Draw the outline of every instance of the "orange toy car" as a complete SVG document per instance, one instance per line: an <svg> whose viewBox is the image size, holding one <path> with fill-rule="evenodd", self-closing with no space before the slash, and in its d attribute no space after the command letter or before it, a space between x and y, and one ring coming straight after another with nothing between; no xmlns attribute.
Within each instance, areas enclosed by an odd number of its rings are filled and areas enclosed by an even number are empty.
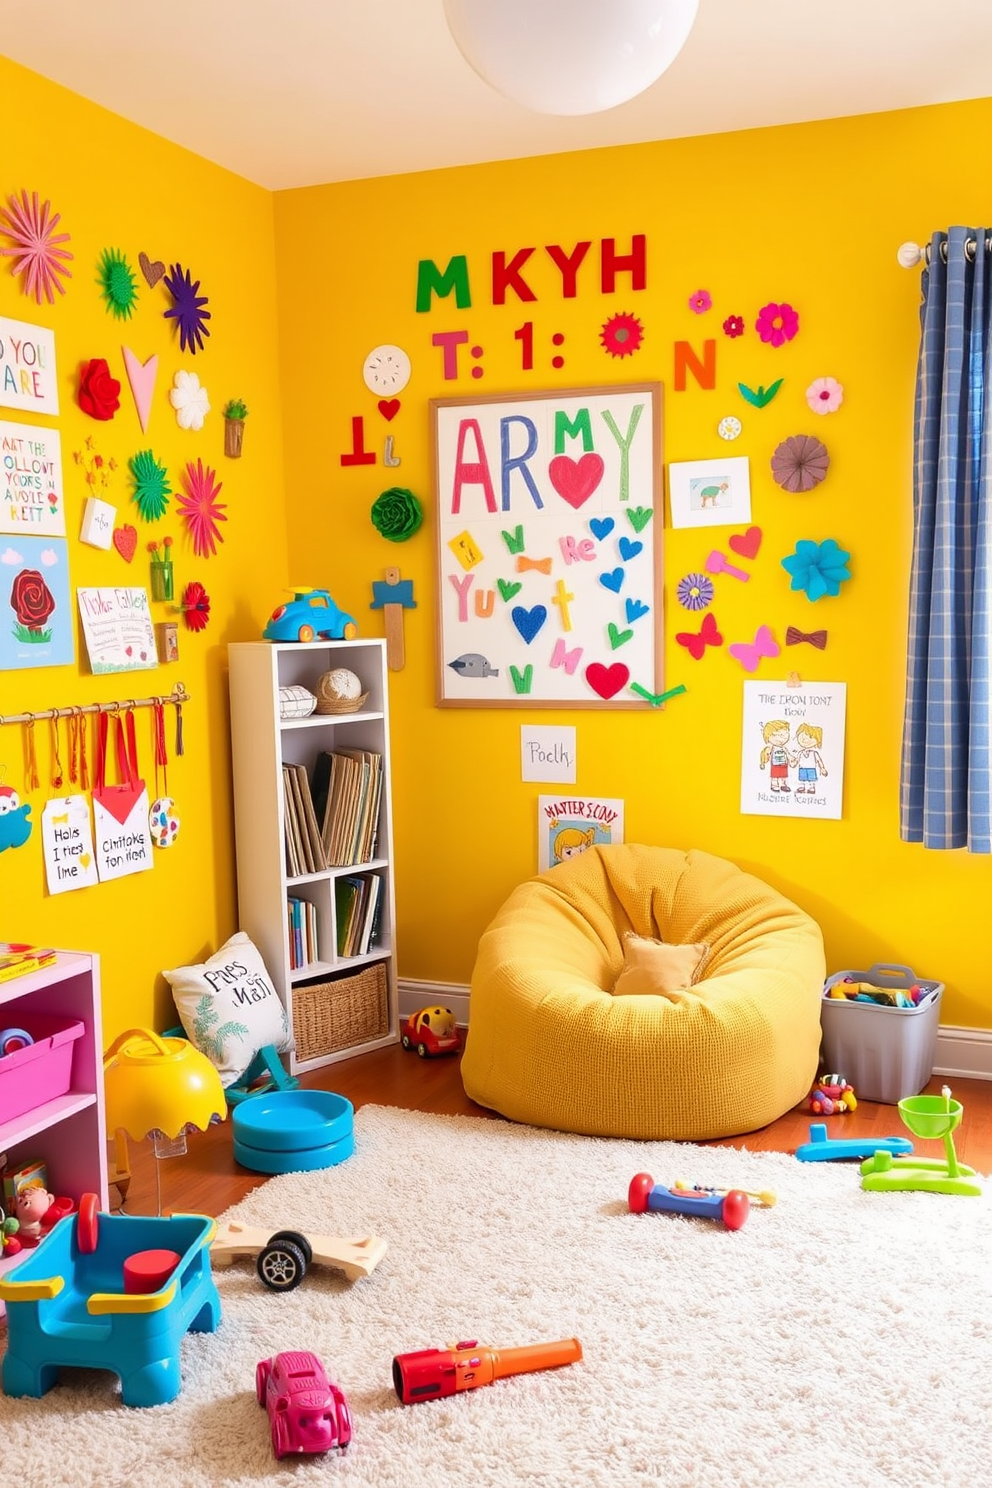
<svg viewBox="0 0 992 1488"><path fill-rule="evenodd" d="M431 1057L458 1052L461 1048L461 1037L456 1026L455 1014L449 1009L441 1006L428 1006L420 1009L411 1014L404 1022L401 1029L401 1041L404 1049L415 1048L421 1058Z"/></svg>

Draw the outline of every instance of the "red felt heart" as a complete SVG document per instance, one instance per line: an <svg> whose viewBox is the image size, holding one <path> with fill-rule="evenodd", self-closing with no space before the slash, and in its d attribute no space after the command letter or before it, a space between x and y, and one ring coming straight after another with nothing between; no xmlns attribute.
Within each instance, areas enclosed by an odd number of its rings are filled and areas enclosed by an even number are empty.
<svg viewBox="0 0 992 1488"><path fill-rule="evenodd" d="M120 555L129 563L133 560L137 544L137 532L135 527L126 523L123 527L113 529L113 543Z"/></svg>
<svg viewBox="0 0 992 1488"><path fill-rule="evenodd" d="M571 507L576 510L589 498L601 481L604 470L604 462L601 456L591 452L585 454L577 461L563 454L552 459L549 466L549 477L554 488Z"/></svg>
<svg viewBox="0 0 992 1488"><path fill-rule="evenodd" d="M400 410L401 404L399 398L388 399L390 400L383 399L378 402L377 406L380 413L387 421L391 421Z"/></svg>
<svg viewBox="0 0 992 1488"><path fill-rule="evenodd" d="M591 688L604 700L609 700L625 686L630 676L629 667L617 661L608 667L601 663L593 662L585 670L585 677Z"/></svg>
<svg viewBox="0 0 992 1488"><path fill-rule="evenodd" d="M759 551L762 539L762 528L755 526L750 526L745 533L732 535L728 541L728 546L737 554L748 559L753 559Z"/></svg>

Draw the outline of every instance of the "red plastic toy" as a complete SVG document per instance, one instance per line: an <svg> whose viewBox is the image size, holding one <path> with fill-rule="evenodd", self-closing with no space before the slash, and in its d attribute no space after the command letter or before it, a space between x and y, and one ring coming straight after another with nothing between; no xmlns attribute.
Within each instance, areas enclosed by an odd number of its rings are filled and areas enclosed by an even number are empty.
<svg viewBox="0 0 992 1488"><path fill-rule="evenodd" d="M721 1221L729 1229L740 1229L747 1220L750 1208L748 1193L734 1188L725 1192L705 1191L675 1187L671 1189L656 1184L648 1173L638 1173L631 1181L628 1193L629 1210L638 1214L648 1210L669 1212Z"/></svg>
<svg viewBox="0 0 992 1488"><path fill-rule="evenodd" d="M428 1006L420 1009L411 1014L404 1022L401 1029L401 1041L404 1049L416 1048L418 1055L422 1058L458 1052L461 1047L461 1038L457 1029L455 1016L450 1009L440 1006Z"/></svg>
<svg viewBox="0 0 992 1488"><path fill-rule="evenodd" d="M401 1402L407 1404L449 1396L462 1391L483 1386L508 1376L563 1366L581 1360L582 1350L578 1339L571 1339L507 1349L497 1349L481 1346L474 1340L461 1341L446 1349L432 1348L394 1356L392 1368L394 1389Z"/></svg>
<svg viewBox="0 0 992 1488"><path fill-rule="evenodd" d="M274 1453L278 1460L292 1453L319 1454L347 1446L352 1436L351 1414L346 1398L338 1385L328 1379L320 1359L312 1353L303 1351L286 1351L258 1363L256 1369L256 1392L259 1405L264 1405L268 1412Z"/></svg>

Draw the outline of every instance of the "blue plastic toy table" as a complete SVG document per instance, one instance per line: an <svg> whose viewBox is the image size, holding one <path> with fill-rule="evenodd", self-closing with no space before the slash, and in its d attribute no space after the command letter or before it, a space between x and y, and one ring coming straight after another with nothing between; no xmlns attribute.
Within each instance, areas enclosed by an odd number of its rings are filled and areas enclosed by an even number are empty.
<svg viewBox="0 0 992 1488"><path fill-rule="evenodd" d="M0 1281L0 1294L7 1308L8 1343L2 1366L2 1386L6 1395L40 1397L55 1384L60 1365L105 1369L120 1376L123 1404L141 1407L169 1403L180 1393L180 1343L186 1331L215 1332L221 1317L220 1301L212 1275L208 1248L216 1228L213 1219L196 1215L150 1218L100 1213L97 1217L97 1244L92 1253L84 1253L79 1246L76 1214L62 1219L33 1254ZM132 1294L124 1292L123 1266L128 1257L147 1250L172 1250L180 1255L179 1263L159 1292Z"/></svg>

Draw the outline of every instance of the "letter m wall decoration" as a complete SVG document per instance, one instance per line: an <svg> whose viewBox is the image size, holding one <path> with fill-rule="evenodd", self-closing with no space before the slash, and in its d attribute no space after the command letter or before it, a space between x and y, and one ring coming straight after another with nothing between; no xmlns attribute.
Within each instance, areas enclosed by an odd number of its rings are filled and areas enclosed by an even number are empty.
<svg viewBox="0 0 992 1488"><path fill-rule="evenodd" d="M430 402L438 540L438 704L465 707L648 707L663 690L663 507L660 384L651 383L524 394L436 399Z"/></svg>

